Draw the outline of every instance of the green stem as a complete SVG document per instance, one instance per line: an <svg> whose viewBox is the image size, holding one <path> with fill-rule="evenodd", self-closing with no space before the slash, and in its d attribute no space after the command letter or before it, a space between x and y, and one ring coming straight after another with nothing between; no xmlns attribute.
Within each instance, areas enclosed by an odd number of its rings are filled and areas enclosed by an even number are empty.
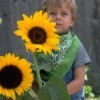
<svg viewBox="0 0 100 100"><path fill-rule="evenodd" d="M37 79L39 87L40 89L42 87L42 83L39 70L36 58L36 55L32 53L33 55L34 62L35 66L34 66L36 71Z"/></svg>
<svg viewBox="0 0 100 100"><path fill-rule="evenodd" d="M39 100L39 99L35 92L31 89L30 89L29 93L33 98L35 100Z"/></svg>

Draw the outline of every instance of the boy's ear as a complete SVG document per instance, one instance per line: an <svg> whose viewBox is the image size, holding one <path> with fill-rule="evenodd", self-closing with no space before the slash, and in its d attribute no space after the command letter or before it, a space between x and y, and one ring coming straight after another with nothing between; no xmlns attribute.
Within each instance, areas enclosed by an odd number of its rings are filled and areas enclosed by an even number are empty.
<svg viewBox="0 0 100 100"><path fill-rule="evenodd" d="M72 27L74 25L74 21L72 21L70 25Z"/></svg>

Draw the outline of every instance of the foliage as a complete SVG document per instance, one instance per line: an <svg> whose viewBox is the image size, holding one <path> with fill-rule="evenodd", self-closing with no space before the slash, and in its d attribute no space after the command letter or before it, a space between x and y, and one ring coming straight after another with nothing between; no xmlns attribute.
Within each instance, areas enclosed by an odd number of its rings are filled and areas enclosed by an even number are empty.
<svg viewBox="0 0 100 100"><path fill-rule="evenodd" d="M89 85L85 85L84 87L85 93L86 98L87 97L92 96L90 97L94 97L94 94L92 92L92 87ZM87 65L85 71L86 71L85 78L86 81L88 81L88 78L87 71L89 71L89 67Z"/></svg>
<svg viewBox="0 0 100 100"><path fill-rule="evenodd" d="M86 85L84 86L85 92L85 96L87 97L92 96L90 97L94 97L94 94L92 92L92 87L88 85Z"/></svg>

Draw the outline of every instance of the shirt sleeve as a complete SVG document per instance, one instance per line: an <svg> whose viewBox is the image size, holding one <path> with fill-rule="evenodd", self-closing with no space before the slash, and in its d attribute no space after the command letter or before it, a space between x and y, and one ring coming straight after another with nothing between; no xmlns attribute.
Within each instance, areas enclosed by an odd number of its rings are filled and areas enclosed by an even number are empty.
<svg viewBox="0 0 100 100"><path fill-rule="evenodd" d="M81 42L80 47L76 56L75 60L74 61L74 65L73 63L75 69L76 68L81 66L84 65L89 65L87 64L91 63L90 57L88 55L86 51L86 50L82 44Z"/></svg>

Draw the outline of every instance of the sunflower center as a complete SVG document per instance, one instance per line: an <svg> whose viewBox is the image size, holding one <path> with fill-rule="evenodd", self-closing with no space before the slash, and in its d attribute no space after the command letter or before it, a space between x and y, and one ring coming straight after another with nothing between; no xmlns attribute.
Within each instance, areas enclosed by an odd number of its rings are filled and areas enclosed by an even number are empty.
<svg viewBox="0 0 100 100"><path fill-rule="evenodd" d="M29 31L28 36L30 39L32 43L37 44L41 44L45 43L45 42L47 38L47 34L44 29L43 29L39 27L35 27L33 28Z"/></svg>
<svg viewBox="0 0 100 100"><path fill-rule="evenodd" d="M22 81L22 74L21 70L16 67L17 66L10 65L9 66L5 66L5 67L1 69L0 74L0 85L4 88L10 89L15 88L18 86L19 86L19 85Z"/></svg>

